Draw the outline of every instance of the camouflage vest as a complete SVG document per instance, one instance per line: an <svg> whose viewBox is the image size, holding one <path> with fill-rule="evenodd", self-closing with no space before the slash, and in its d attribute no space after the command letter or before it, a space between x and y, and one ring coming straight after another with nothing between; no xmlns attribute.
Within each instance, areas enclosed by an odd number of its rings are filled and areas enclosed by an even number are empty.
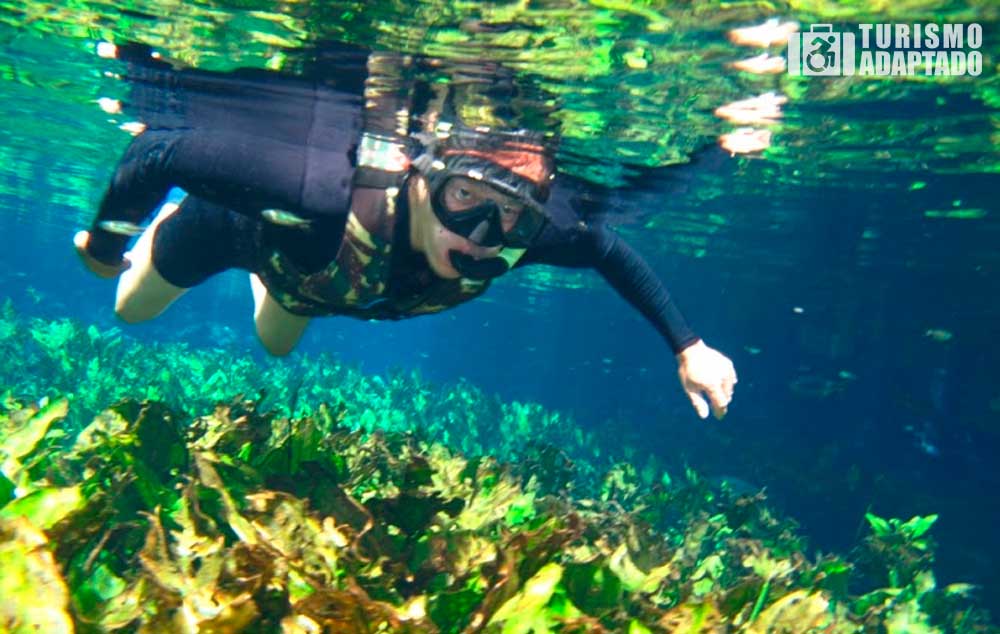
<svg viewBox="0 0 1000 634"><path fill-rule="evenodd" d="M300 272L285 254L275 248L265 252L258 274L271 296L291 313L308 316L344 315L367 320L400 319L441 311L477 297L486 291L491 282L466 279L443 279L430 272L423 276L424 282L401 291L391 288L390 281L393 237L397 219L396 201L401 192L397 186L382 188L354 187L351 198L351 205L342 242L334 260L322 270L308 274ZM505 249L503 256L512 266L525 250Z"/></svg>

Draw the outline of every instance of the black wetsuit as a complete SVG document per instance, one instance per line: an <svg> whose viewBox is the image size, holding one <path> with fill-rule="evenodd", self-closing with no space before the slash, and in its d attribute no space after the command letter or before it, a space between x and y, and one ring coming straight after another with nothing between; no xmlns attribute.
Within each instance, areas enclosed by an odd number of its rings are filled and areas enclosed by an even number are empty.
<svg viewBox="0 0 1000 634"><path fill-rule="evenodd" d="M359 95L302 82L290 92L284 84L281 96L265 95L233 112L230 99L224 113L205 106L206 98L179 100L172 91L167 114L173 118L137 136L116 169L91 230L90 254L106 264L120 260L129 238L99 228L102 221L123 220L141 224L175 186L189 192L181 209L159 225L153 240L153 264L159 273L175 286L190 287L229 267L258 271L262 251L278 248L305 274L323 269L335 258L344 232L350 201L354 158L361 127ZM552 222L516 265L540 264L595 269L654 325L676 352L698 340L646 262L608 227L582 223L576 209L589 204L587 184L559 175L546 206ZM410 248L406 196L401 194L397 202L401 222L397 222L389 286L404 284L415 275L434 275L424 257ZM271 208L288 211L310 220L309 228L280 226L262 219L259 212ZM244 88L261 93L259 76L246 83L236 75L227 78L227 94ZM176 104L194 104L202 109L196 114L177 110ZM170 90L177 92L177 76L169 74ZM200 73L183 87L200 80ZM154 77L163 84L163 72Z"/></svg>

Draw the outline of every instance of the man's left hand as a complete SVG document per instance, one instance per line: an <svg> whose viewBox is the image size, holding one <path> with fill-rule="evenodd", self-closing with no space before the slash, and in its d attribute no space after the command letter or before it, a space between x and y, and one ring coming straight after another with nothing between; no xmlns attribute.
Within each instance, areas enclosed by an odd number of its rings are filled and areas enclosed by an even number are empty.
<svg viewBox="0 0 1000 634"><path fill-rule="evenodd" d="M706 394L711 404L711 411L717 419L722 419L725 415L732 398L737 378L733 364L729 358L700 341L682 350L677 356L679 364L678 373L682 385L698 414L703 419L709 416L709 402L704 398Z"/></svg>

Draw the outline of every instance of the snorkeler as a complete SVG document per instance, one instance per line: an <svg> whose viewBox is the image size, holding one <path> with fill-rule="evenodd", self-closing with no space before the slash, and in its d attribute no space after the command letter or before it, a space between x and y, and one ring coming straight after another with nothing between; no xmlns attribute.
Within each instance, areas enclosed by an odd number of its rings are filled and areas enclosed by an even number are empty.
<svg viewBox="0 0 1000 634"><path fill-rule="evenodd" d="M606 225L583 223L573 206L586 204L583 188L568 178L555 180L553 162L541 135L523 130L503 132L435 118L433 126L405 136L372 133L355 100L322 98L310 118L304 138L321 142L290 143L278 134L254 133L228 126L149 129L135 137L116 169L90 230L77 233L73 241L86 267L104 278L119 276L115 312L128 323L155 318L186 290L221 271L237 267L251 272L257 334L269 352L281 356L292 351L312 316L345 315L363 319L399 319L443 311L483 294L495 278L516 267L532 264L594 268L651 323L668 342L678 361L680 382L700 417L725 415L737 380L732 362L695 335L649 265ZM128 240L175 186L189 193L180 205L164 205L127 254Z"/></svg>

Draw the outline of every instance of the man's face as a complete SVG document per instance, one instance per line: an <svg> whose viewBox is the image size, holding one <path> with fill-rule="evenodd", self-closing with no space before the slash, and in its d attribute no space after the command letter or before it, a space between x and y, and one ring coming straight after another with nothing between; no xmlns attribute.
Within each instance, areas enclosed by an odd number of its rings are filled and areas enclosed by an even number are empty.
<svg viewBox="0 0 1000 634"><path fill-rule="evenodd" d="M430 196L425 179L421 176L410 180L411 206L413 213L411 220L411 246L419 252L424 253L432 270L439 276L446 279L454 279L461 276L450 262L450 252L455 251L477 258L486 258L495 257L500 253L501 247L483 247L445 228L430 209ZM478 186L490 187L469 179L461 179ZM458 196L464 198L465 194L457 192Z"/></svg>
<svg viewBox="0 0 1000 634"><path fill-rule="evenodd" d="M457 176L451 178L445 183L441 199L446 209L457 214L470 210L490 200L496 203L500 210L500 218L502 230L506 233L511 231L524 211L524 204L516 198L498 191L489 185L466 177Z"/></svg>

